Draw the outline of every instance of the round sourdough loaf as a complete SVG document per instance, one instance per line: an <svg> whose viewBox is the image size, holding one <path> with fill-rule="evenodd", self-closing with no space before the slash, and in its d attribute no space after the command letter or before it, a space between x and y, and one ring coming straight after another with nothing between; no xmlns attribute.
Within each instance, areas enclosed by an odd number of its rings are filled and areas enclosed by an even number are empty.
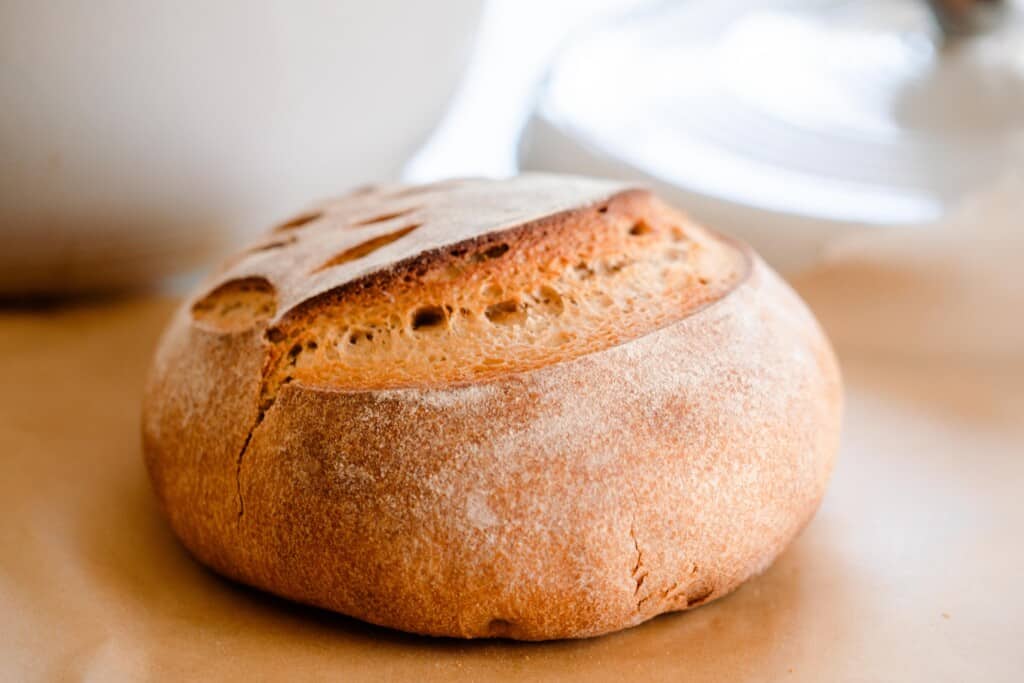
<svg viewBox="0 0 1024 683"><path fill-rule="evenodd" d="M508 180L455 180L430 185L367 188L310 208L229 262L178 311L158 347L146 393L143 430L146 460L159 501L175 532L197 558L220 573L276 594L398 629L432 635L542 639L592 636L632 626L664 612L705 605L766 568L808 521L823 496L837 446L842 393L829 343L799 298L749 248L701 228L641 189L566 176L526 175Z"/></svg>

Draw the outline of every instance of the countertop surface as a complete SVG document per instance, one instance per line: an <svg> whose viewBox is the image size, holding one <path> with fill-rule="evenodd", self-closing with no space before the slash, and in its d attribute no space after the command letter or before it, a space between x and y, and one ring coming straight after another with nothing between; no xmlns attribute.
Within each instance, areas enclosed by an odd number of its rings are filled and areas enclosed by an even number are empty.
<svg viewBox="0 0 1024 683"><path fill-rule="evenodd" d="M446 680L522 680L855 681L1024 681L1024 529L1024 363L840 352L847 387L843 446L828 495L816 518L772 568L725 599L688 613L664 616L622 633L589 640L534 644L428 639L368 626L348 618L284 602L219 578L195 563L172 536L151 495L140 452L139 401L149 357L175 302L159 298L130 298L35 309L0 309L0 434L5 466L0 486L0 678L23 680Z"/></svg>

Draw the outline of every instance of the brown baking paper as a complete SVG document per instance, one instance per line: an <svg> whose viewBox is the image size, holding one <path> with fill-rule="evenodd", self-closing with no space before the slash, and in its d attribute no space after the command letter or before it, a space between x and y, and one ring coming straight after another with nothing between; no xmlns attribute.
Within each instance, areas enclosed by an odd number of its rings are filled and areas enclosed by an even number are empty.
<svg viewBox="0 0 1024 683"><path fill-rule="evenodd" d="M174 303L158 299L136 299L0 312L0 437L5 465L0 485L0 680L246 680L583 681L664 680L723 681L1019 680L1024 667L1024 613L1019 582L1024 564L1024 408L1022 367L1012 362L918 360L841 353L848 391L843 449L829 494L816 519L772 568L728 597L689 613L664 616L629 631L592 640L548 643L466 642L405 635L283 601L221 579L196 563L175 540L154 504L140 454L139 399L149 356Z"/></svg>

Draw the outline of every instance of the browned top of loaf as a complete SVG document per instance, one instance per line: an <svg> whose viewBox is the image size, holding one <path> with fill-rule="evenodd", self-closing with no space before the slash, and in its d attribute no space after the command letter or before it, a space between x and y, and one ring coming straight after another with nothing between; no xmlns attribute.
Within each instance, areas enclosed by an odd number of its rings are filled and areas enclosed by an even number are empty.
<svg viewBox="0 0 1024 683"><path fill-rule="evenodd" d="M192 306L195 325L229 334L265 324L270 352L261 396L265 408L272 403L281 384L293 381L348 390L434 385L473 381L534 368L610 347L678 320L729 293L748 271L747 257L741 249L692 223L647 192L601 181L530 174L506 181L460 180L422 186L363 190L322 205L280 226L222 271Z"/></svg>

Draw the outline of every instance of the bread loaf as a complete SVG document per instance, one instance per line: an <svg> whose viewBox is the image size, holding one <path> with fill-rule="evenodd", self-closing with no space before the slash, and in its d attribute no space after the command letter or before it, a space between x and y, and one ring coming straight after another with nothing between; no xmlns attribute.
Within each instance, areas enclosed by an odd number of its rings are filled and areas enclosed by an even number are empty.
<svg viewBox="0 0 1024 683"><path fill-rule="evenodd" d="M565 176L527 175L508 180L453 180L430 185L368 188L319 205L274 230L223 268L180 308L158 347L146 393L143 430L146 461L159 501L176 534L198 559L222 574L285 597L402 630L431 635L540 639L592 636L628 627L664 612L687 609L720 597L767 567L810 518L823 495L837 445L841 396L837 366L827 341L800 299L747 247L696 225L640 188Z"/></svg>

